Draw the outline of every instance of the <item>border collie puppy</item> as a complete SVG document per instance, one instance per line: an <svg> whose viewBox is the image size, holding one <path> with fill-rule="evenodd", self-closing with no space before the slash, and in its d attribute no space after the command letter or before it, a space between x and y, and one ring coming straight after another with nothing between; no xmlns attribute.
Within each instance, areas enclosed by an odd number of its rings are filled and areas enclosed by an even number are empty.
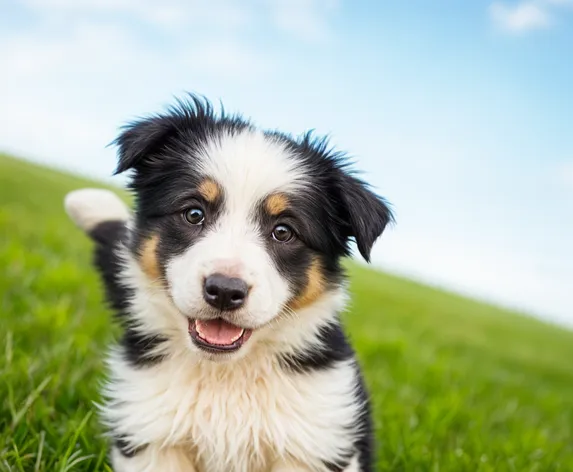
<svg viewBox="0 0 573 472"><path fill-rule="evenodd" d="M109 355L109 374L100 415L113 441L111 460L116 472L250 472L373 471L373 435L368 396L355 355L341 327L340 314L345 308L346 294L341 258L350 254L349 242L354 239L361 254L367 261L373 244L393 217L386 203L349 172L345 156L329 149L325 140L315 140L308 134L299 140L275 131L261 131L243 118L215 112L209 102L193 96L166 111L130 123L116 140L120 155L116 173L131 171L130 187L136 196L133 215L115 194L105 190L81 189L67 195L65 205L69 215L95 242L95 263L103 279L108 299L123 327L123 337Z"/></svg>

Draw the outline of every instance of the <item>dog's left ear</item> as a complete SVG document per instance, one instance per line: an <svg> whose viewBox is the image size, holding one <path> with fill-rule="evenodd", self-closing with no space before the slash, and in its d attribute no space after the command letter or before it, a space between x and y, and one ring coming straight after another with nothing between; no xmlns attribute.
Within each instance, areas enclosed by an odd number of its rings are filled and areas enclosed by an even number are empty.
<svg viewBox="0 0 573 472"><path fill-rule="evenodd" d="M346 236L354 238L356 242L359 252L366 261L370 263L370 254L374 243L383 232L387 225L394 220L392 212L387 203L384 199L378 196L368 188L367 184L354 176L344 173L340 186L340 193L344 209L344 219L348 223Z"/></svg>
<svg viewBox="0 0 573 472"><path fill-rule="evenodd" d="M168 136L175 133L176 129L171 120L161 116L148 117L133 122L124 128L123 132L117 137L114 143L119 149L119 161L114 174L119 174L131 169L138 170L141 166L155 162L153 155L159 151L162 144Z"/></svg>

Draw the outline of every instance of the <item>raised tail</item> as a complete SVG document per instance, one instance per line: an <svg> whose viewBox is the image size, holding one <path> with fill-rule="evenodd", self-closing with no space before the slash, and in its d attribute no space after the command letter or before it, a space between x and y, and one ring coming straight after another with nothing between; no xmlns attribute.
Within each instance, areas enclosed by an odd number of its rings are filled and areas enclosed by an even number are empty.
<svg viewBox="0 0 573 472"><path fill-rule="evenodd" d="M126 310L130 296L127 289L120 283L122 262L120 254L120 246L125 243L128 235L127 223L131 216L130 212L126 204L112 191L101 189L85 188L67 193L64 202L65 210L77 226L81 229L95 242L94 253L94 263L99 272L104 284L108 301L117 314L121 315Z"/></svg>
<svg viewBox="0 0 573 472"><path fill-rule="evenodd" d="M113 192L105 189L85 188L83 189L75 190L67 194L64 201L64 206L67 213L75 224L99 244L113 244L117 242L119 236L118 231L123 233L126 224L130 217L130 212L128 206Z"/></svg>

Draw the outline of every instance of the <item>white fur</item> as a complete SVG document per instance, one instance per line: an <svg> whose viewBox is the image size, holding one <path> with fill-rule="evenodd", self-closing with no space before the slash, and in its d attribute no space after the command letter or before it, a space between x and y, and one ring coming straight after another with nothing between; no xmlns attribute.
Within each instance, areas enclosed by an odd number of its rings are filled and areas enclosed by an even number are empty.
<svg viewBox="0 0 573 472"><path fill-rule="evenodd" d="M352 459L350 463L344 470L344 472L360 472L360 468L358 455L355 455Z"/></svg>
<svg viewBox="0 0 573 472"><path fill-rule="evenodd" d="M283 143L265 136L261 131L247 130L238 134L229 134L210 142L201 153L199 163L199 169L202 174L214 178L225 190L230 213L243 212L246 205L251 204L278 189L289 190L295 190L307 181L305 170L300 160L294 159Z"/></svg>
<svg viewBox="0 0 573 472"><path fill-rule="evenodd" d="M124 202L114 193L108 190L100 189L85 188L73 191L66 195L64 202L65 210L78 227L87 232L91 231L97 225L105 221L116 220L125 221L129 219L130 213L128 208Z"/></svg>

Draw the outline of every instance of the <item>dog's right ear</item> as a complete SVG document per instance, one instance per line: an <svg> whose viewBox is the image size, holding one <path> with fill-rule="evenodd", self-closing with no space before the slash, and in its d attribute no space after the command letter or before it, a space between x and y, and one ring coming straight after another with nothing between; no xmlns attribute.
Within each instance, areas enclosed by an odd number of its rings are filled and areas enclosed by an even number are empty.
<svg viewBox="0 0 573 472"><path fill-rule="evenodd" d="M133 122L125 127L123 131L113 143L119 147L119 161L116 169L114 175L122 173L130 169L137 169L144 164L150 164L157 156L164 144L168 136L176 132L176 128L173 122L165 117L159 116L155 116Z"/></svg>

